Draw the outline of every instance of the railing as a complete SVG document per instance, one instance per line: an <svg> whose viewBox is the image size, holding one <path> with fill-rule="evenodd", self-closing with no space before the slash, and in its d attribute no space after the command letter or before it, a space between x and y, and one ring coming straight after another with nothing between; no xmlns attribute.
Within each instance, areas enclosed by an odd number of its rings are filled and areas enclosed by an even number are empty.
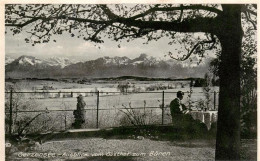
<svg viewBox="0 0 260 161"><path fill-rule="evenodd" d="M61 120L62 125L64 122L64 129L67 129L69 123L73 122L73 117L72 113L76 108L75 102L76 104L77 100L73 98L77 95L81 94L85 94L84 98L89 98L90 105L87 102L88 108L84 109L85 112L90 111L93 117L89 116L89 123L92 122L91 127L100 128L100 121L103 121L107 118L100 119L101 115L103 117L102 113L99 111L110 111L108 112L114 111L115 118L118 114L119 116L118 112L124 113L133 110L139 110L138 116L144 116L145 121L149 117L156 116L155 123L160 124L164 124L171 119L169 116L169 106L170 101L176 97L176 92L162 91L136 92L120 93L122 92L102 92L98 91L92 92L57 92L35 91L34 92L28 91L15 91L11 90L6 93L6 111L5 111L8 122L8 133L12 134L13 123L14 119L14 113L18 118L18 114L24 113L24 116L31 115L28 113L43 113L44 117L42 120L43 124L48 118L53 119L58 118L59 115L65 120ZM27 109L18 109L19 107L14 109L14 104L15 100L19 94L24 96L19 99L28 100L35 100L42 104L47 104L48 108L33 109L35 108ZM114 101L117 98L124 97L127 101L126 97L134 96L138 98L131 99L127 102L126 101L118 102L117 107L114 106L109 103L105 106L99 103ZM218 92L215 91L211 93L213 101L211 100L212 104L210 110L217 110L218 102L217 100ZM66 106L70 106L69 109L64 108L56 106L54 104L60 101ZM140 105L140 101L139 97L144 97L145 95L142 108ZM201 97L205 96L203 92L196 92L196 98L199 94ZM52 116L47 116L47 112L50 115L56 112L62 112L61 115L56 114ZM130 101L137 102L133 107L132 102ZM148 94L154 96L150 98L147 96ZM148 99L151 103L149 104L145 99ZM160 116L161 114L161 122L158 121ZM122 103L123 108L118 107ZM93 115L96 110L96 116ZM148 123L151 123L150 117ZM191 98L186 98L190 101ZM96 120L94 126L94 119ZM150 112L146 111L150 109ZM63 94L63 97L60 95ZM113 109L110 107L113 106ZM65 100L69 98L69 100ZM127 107L127 103L129 107ZM58 121L54 121L55 123ZM57 95L50 95L55 94ZM64 104L68 103L67 105Z"/></svg>

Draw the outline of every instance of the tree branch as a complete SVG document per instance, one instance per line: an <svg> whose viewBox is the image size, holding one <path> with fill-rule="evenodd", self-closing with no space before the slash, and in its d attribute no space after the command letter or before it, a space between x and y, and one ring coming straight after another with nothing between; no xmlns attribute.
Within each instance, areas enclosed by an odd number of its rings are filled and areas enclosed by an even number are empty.
<svg viewBox="0 0 260 161"><path fill-rule="evenodd" d="M255 16L257 16L257 13L247 8L246 5L241 5L241 11L243 12L247 12L254 15Z"/></svg>
<svg viewBox="0 0 260 161"><path fill-rule="evenodd" d="M179 17L178 21L181 22L183 15L183 9L181 9L180 17ZM181 6L182 7L183 7L182 3Z"/></svg>
<svg viewBox="0 0 260 161"><path fill-rule="evenodd" d="M135 19L146 16L147 15L153 12L160 11L168 11L185 10L194 10L192 9L204 10L216 13L217 14L221 14L222 12L222 11L216 8L210 7L199 5L191 5L193 6L188 6L172 7L165 7L163 8L155 7L148 10L143 13L139 14L129 18L130 19Z"/></svg>
<svg viewBox="0 0 260 161"><path fill-rule="evenodd" d="M104 21L98 20L86 19L82 18L70 17L65 16L49 17L48 18L44 17L33 17L27 16L24 18L32 18L32 19L22 24L5 24L5 26L10 26L23 27L27 25L40 19L44 21L47 21L55 19L64 19L71 20L79 22L88 23L101 24L105 24L120 23L124 24L129 27L130 26L132 26L144 29L165 30L169 31L184 32L202 32L211 33L217 30L216 22L216 18L208 18L200 17L193 19L187 19L181 22L177 21L179 20L173 21L149 21L135 20L127 18L122 18L118 17L117 19L107 20L109 21L103 20Z"/></svg>
<svg viewBox="0 0 260 161"><path fill-rule="evenodd" d="M5 24L5 26L8 26L21 27L21 28L36 21L42 18L34 17L36 18L32 18L32 19L25 22L21 24Z"/></svg>
<svg viewBox="0 0 260 161"><path fill-rule="evenodd" d="M106 24L104 25L96 31L92 37L91 36L90 40L98 43L102 43L103 41L97 39L96 36L103 30L110 25L108 24Z"/></svg>
<svg viewBox="0 0 260 161"><path fill-rule="evenodd" d="M208 48L210 49L203 49L206 50L211 50L215 44L216 40L212 34L211 38L212 36L212 40L203 41L199 42L195 45L193 47L188 53L185 57L185 54L184 57L180 58L176 58L172 56L172 53L169 54L169 55L172 59L180 61L184 61L188 59L194 51L198 49L198 47L205 44L209 44L212 43L212 45Z"/></svg>
<svg viewBox="0 0 260 161"><path fill-rule="evenodd" d="M145 28L157 30L163 30L181 32L201 32L212 33L217 30L218 30L218 26L216 26L217 22L216 23L217 19L213 18L209 18L197 17L199 18L191 19L187 19L181 22L177 21L179 20L173 21L150 21L134 20L126 18L121 18L117 20L117 22L122 23L128 26L134 26L136 27L145 29Z"/></svg>
<svg viewBox="0 0 260 161"><path fill-rule="evenodd" d="M64 16L48 17L49 18L43 17L35 17L27 16L24 18L30 18L32 19L25 22L22 24L5 24L5 26L10 26L23 27L27 25L40 19L41 20L45 21L49 21L55 19L63 19L72 20L74 21L88 23L86 22L97 24L105 24L113 22L111 21L101 21L88 19L80 18L70 17Z"/></svg>
<svg viewBox="0 0 260 161"><path fill-rule="evenodd" d="M110 19L114 19L119 18L119 16L113 13L107 6L108 5L99 5L99 6L104 12L108 17Z"/></svg>
<svg viewBox="0 0 260 161"><path fill-rule="evenodd" d="M257 31L257 28L255 23L250 17L249 13L248 12L244 12L247 20L249 22L253 25L255 31L256 29Z"/></svg>
<svg viewBox="0 0 260 161"><path fill-rule="evenodd" d="M26 123L22 128L22 129L18 131L18 136L21 136L26 127L27 127L38 117L44 113L40 113L38 114L32 118L32 119L27 122Z"/></svg>

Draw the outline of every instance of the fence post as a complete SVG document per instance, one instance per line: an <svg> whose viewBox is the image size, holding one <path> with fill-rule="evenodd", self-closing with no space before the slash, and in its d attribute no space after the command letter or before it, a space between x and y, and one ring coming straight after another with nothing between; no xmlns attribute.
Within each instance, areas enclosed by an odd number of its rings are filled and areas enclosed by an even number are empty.
<svg viewBox="0 0 260 161"><path fill-rule="evenodd" d="M66 112L65 113L65 121L64 119L65 123L64 121L65 125L65 131L67 127L67 123Z"/></svg>
<svg viewBox="0 0 260 161"><path fill-rule="evenodd" d="M97 113L96 124L96 128L99 128L98 120L99 114L98 116L99 112L99 91L97 91Z"/></svg>
<svg viewBox="0 0 260 161"><path fill-rule="evenodd" d="M162 126L164 123L164 90L162 93Z"/></svg>
<svg viewBox="0 0 260 161"><path fill-rule="evenodd" d="M10 109L9 113L10 111L10 116L9 121L10 119L9 128L9 135L12 135L12 126L13 122L12 117L12 101L13 89L11 89L10 94Z"/></svg>
<svg viewBox="0 0 260 161"><path fill-rule="evenodd" d="M146 109L145 111L146 105L146 101L144 99L144 115L146 115Z"/></svg>
<svg viewBox="0 0 260 161"><path fill-rule="evenodd" d="M216 110L216 91L214 91L214 110Z"/></svg>

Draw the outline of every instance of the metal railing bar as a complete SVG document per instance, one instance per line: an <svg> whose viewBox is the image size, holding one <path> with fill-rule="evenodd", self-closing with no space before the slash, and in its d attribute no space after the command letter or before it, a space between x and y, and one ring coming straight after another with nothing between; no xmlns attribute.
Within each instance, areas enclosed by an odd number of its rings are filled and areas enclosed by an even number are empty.
<svg viewBox="0 0 260 161"><path fill-rule="evenodd" d="M25 112L23 113L30 112L64 112L69 111L73 111L76 109L70 109L68 110L29 110L19 111L21 110L17 111L13 111L13 113L21 113ZM98 110L116 110L114 109L118 110L131 109L142 109L145 107L134 107L132 108L122 108L106 109L102 109L102 108ZM146 107L144 108L157 109L155 108L162 109L159 107ZM91 110L96 110L96 108L93 108L89 109L84 109L84 111ZM168 107L163 107L166 108L170 108ZM6 112L4 113L8 113L10 112Z"/></svg>

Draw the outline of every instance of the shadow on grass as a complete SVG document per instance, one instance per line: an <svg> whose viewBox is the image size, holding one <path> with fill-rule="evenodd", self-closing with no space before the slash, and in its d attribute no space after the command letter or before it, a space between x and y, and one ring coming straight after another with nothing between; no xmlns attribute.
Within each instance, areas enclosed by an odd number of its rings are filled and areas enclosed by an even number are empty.
<svg viewBox="0 0 260 161"><path fill-rule="evenodd" d="M44 143L44 142L53 140L76 139L83 138L98 137L106 139L134 139L141 140L145 138L153 140L170 141L183 141L200 139L215 140L216 132L216 128L215 124L212 124L211 130L208 131L206 125L196 120L190 122L186 125L184 124L178 127L171 124L167 125L153 125L131 126L125 126L106 129L89 131L65 132L54 133L42 134L35 134L27 135L27 137L31 139L40 143ZM16 140L15 136L12 136L12 138L8 138L7 135L5 139Z"/></svg>
<svg viewBox="0 0 260 161"><path fill-rule="evenodd" d="M216 140L214 139L206 139L208 140L202 139L196 139L198 140L194 140L180 141L172 141L168 143L169 146L173 146L187 148L205 148L203 147L215 148L216 144Z"/></svg>
<svg viewBox="0 0 260 161"><path fill-rule="evenodd" d="M100 137L112 139L133 139L148 138L152 140L156 140L181 141L197 139L211 139L209 140L215 139L215 134L216 134L214 129L208 131L206 125L202 123L194 123L187 127L177 127L170 125L150 125L131 127L120 127L114 128L110 130L102 130L100 133Z"/></svg>
<svg viewBox="0 0 260 161"><path fill-rule="evenodd" d="M146 138L153 140L172 141L184 141L196 139L211 139L209 140L215 139L216 131L213 127L209 132L207 129L206 124L195 122L185 127L178 127L171 125L146 125L138 126L118 127L107 129L100 130L96 131L91 131L85 132L87 131L75 132L64 132L58 133L40 134L42 135L36 134L28 135L28 137L32 139L41 143L48 141L54 140L75 139L83 138L98 137L106 139L135 139L140 140Z"/></svg>

